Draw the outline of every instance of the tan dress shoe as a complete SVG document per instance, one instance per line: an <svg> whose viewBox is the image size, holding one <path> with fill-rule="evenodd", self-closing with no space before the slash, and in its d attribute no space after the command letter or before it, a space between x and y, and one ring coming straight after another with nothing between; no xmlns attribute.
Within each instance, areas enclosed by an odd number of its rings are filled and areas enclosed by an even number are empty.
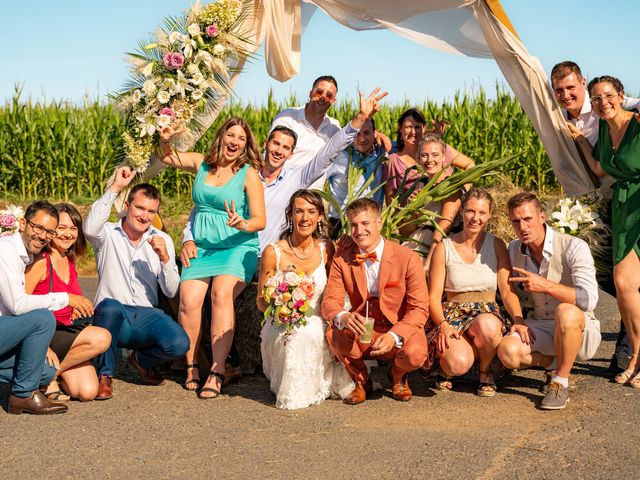
<svg viewBox="0 0 640 480"><path fill-rule="evenodd" d="M355 388L343 401L345 404L354 405L362 403L366 401L367 393L373 393L373 385L371 379L368 377L365 383L355 382Z"/></svg>
<svg viewBox="0 0 640 480"><path fill-rule="evenodd" d="M37 415L64 413L68 410L67 406L63 404L54 402L46 398L42 392L36 389L29 397L24 398L10 395L8 405L8 412L11 414L16 414L29 413Z"/></svg>
<svg viewBox="0 0 640 480"><path fill-rule="evenodd" d="M394 400L401 401L405 402L411 400L412 396L412 392L408 385L407 376L403 375L398 382L393 384L392 391Z"/></svg>

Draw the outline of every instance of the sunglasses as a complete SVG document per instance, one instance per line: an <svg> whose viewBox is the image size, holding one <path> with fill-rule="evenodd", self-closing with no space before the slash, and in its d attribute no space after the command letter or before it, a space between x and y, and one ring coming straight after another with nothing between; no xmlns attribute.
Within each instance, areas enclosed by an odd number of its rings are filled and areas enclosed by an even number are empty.
<svg viewBox="0 0 640 480"><path fill-rule="evenodd" d="M312 91L312 96L317 97L319 97L324 96L327 100L331 100L336 96L333 92L329 90L325 90L321 88L317 88Z"/></svg>

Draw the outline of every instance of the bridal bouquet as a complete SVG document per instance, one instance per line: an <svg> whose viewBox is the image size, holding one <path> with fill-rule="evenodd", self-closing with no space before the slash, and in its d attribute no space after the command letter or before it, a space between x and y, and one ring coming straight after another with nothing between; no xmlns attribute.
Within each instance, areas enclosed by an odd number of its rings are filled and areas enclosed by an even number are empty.
<svg viewBox="0 0 640 480"><path fill-rule="evenodd" d="M265 322L270 319L274 327L284 327L286 337L293 334L297 325L307 326L307 313L311 310L309 302L314 293L315 285L313 279L303 273L289 269L282 272L278 272L266 281L262 291L262 297L268 306L264 313Z"/></svg>
<svg viewBox="0 0 640 480"><path fill-rule="evenodd" d="M140 173L147 168L150 155L156 150L159 140L159 131L177 121L184 121L189 128L197 131L202 129L193 115L213 108L217 97L230 91L228 84L230 63L243 57L245 53L242 47L246 41L237 30L244 17L243 0L221 0L204 5L197 2L184 17L167 17L150 41L140 43L138 51L128 55L132 65L131 77L124 90L115 97L118 106L126 115L127 122L123 135L124 153L130 166Z"/></svg>
<svg viewBox="0 0 640 480"><path fill-rule="evenodd" d="M6 209L0 210L0 237L10 235L18 231L19 224L19 220L24 216L24 212L21 207L13 205L9 205Z"/></svg>

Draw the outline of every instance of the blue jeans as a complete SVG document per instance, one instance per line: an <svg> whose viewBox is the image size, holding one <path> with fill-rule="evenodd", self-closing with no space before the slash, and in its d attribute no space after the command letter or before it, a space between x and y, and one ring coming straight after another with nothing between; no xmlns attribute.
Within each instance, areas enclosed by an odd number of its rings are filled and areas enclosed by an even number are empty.
<svg viewBox="0 0 640 480"><path fill-rule="evenodd" d="M128 348L136 350L136 357L140 365L146 369L162 362L175 360L184 356L188 350L190 344L188 336L179 324L159 309L150 307L139 307L121 304L118 300L105 299L96 306L94 314L94 325L107 329L112 334L112 340L108 350L96 358L97 371L98 375L114 376L116 366L116 348Z"/></svg>
<svg viewBox="0 0 640 480"><path fill-rule="evenodd" d="M55 330L56 323L52 312L44 309L39 309L24 314L0 316L0 383L11 383L11 393L16 396L25 398L30 396L33 391L51 382L55 374L55 369L46 363L46 353Z"/></svg>

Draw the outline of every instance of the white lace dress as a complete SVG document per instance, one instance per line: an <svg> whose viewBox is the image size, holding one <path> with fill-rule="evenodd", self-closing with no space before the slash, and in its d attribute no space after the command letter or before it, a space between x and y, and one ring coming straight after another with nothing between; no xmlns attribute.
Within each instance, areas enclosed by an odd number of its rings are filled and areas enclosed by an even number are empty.
<svg viewBox="0 0 640 480"><path fill-rule="evenodd" d="M320 311L322 294L327 282L324 244L320 244L322 261L311 276L315 283L315 291L310 303L315 312L308 317L308 324L304 326L297 326L293 335L284 337L284 330L273 326L268 319L261 330L261 349L264 375L270 380L270 389L276 396L276 407L284 409L298 409L318 404L330 397L346 398L354 388L354 384L341 363L335 360L325 340L326 325L322 318ZM275 250L277 262L276 268L280 270L280 251L276 244L271 244Z"/></svg>

